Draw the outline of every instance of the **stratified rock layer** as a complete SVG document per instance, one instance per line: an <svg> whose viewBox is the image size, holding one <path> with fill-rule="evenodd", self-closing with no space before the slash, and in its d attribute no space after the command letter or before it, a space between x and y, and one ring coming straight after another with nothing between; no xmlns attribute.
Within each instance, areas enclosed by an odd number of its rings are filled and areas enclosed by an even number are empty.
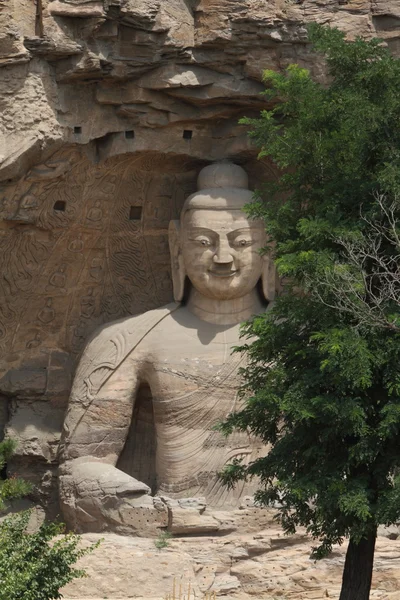
<svg viewBox="0 0 400 600"><path fill-rule="evenodd" d="M301 600L320 600L339 598L346 545L334 547L332 554L326 559L316 562L309 558L313 541L303 533L285 537L273 522L273 512L257 513L258 529L249 509L245 509L231 514L239 527L238 531L223 536L212 534L177 536L170 540L167 549L157 550L153 540L105 534L99 548L83 559L81 564L87 569L89 577L69 584L63 591L66 600L92 600L102 598L123 600L134 597L145 600L163 600L175 590L175 598L187 596L190 589L190 600L206 598L206 594L215 592L216 596L236 600L264 599ZM377 542L371 600L399 600L400 554L398 541L379 536ZM84 544L98 540L100 536L95 534L83 534Z"/></svg>
<svg viewBox="0 0 400 600"><path fill-rule="evenodd" d="M324 67L307 42L305 26L311 21L340 26L350 37L379 35L394 53L400 53L400 4L393 0L134 0L0 0L0 250L1 256L0 321L0 438L4 430L19 440L18 456L11 468L38 483L38 500L58 512L55 481L58 441L77 356L89 334L101 323L161 306L173 299L167 240L167 223L179 214L184 198L194 191L197 172L210 161L228 158L245 166L252 190L264 179L274 177L275 170L267 162L259 163L239 118L258 114L266 106L261 79L263 69L281 70L294 61L310 69L316 78L324 78Z"/></svg>

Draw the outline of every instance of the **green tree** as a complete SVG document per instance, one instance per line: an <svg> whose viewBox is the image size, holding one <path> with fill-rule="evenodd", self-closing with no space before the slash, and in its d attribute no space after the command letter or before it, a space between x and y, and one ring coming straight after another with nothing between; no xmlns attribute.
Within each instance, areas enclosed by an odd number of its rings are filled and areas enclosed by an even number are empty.
<svg viewBox="0 0 400 600"><path fill-rule="evenodd" d="M6 508L7 501L25 496L31 491L31 485L27 482L19 478L10 478L6 479L0 479L0 512ZM4 469L7 462L12 456L16 448L16 444L15 440L9 439L0 442L0 474Z"/></svg>
<svg viewBox="0 0 400 600"><path fill-rule="evenodd" d="M257 194L248 211L253 217L264 219L280 275L286 279L285 291L270 310L243 325L243 350L249 355L243 383L244 407L219 427L228 435L235 429L248 430L272 446L268 455L246 466L237 460L220 475L228 485L255 475L261 477L257 500L262 504L277 504L282 527L290 534L303 525L320 544L313 550L316 558L326 555L333 545L349 537L340 600L368 600L370 591L377 525L394 523L400 519L400 363L399 306L395 296L379 303L379 320L375 320L375 303L385 276L379 266L383 261L388 279L398 280L400 254L394 238L388 239L384 232L397 232L400 212L400 64L378 40L347 42L340 31L313 25L308 32L315 49L325 55L328 77L325 85L313 80L308 71L292 64L285 73L265 72L266 96L275 102L275 109L263 111L259 119L245 119L262 157L270 157L281 170L280 178ZM380 240L370 257L367 246L370 240Z"/></svg>
<svg viewBox="0 0 400 600"><path fill-rule="evenodd" d="M80 537L73 534L64 535L64 525L60 523L43 523L35 533L27 532L31 511L24 511L4 518L0 523L0 600L51 600L63 597L58 590L75 578L85 576L85 571L72 567L80 558L97 547L98 543L85 548L79 548ZM28 482L18 478L0 479L0 513L6 509L8 501L25 496L31 491L32 487ZM4 469L6 463L15 452L16 444L15 440L7 439L0 443L0 472Z"/></svg>
<svg viewBox="0 0 400 600"><path fill-rule="evenodd" d="M85 548L79 548L81 537L74 534L61 535L64 531L64 525L57 523L43 523L37 532L28 533L27 528L30 516L30 511L25 511L11 517L7 517L0 525L0 600L49 600L63 598L59 590L69 582L76 578L85 576L85 571L71 567L80 558L97 547L99 543Z"/></svg>

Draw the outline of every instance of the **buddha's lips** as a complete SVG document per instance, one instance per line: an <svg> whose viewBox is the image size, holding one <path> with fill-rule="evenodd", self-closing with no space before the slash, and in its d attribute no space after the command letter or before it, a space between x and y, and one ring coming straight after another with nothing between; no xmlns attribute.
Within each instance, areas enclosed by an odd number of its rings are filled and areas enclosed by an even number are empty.
<svg viewBox="0 0 400 600"><path fill-rule="evenodd" d="M224 278L231 277L238 273L238 270L230 271L222 271L209 270L209 274L210 273L215 276Z"/></svg>

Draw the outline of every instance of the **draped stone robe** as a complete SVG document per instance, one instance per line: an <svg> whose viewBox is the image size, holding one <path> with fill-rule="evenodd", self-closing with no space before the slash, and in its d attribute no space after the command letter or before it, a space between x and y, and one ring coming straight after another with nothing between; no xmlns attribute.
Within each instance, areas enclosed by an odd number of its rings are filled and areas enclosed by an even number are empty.
<svg viewBox="0 0 400 600"><path fill-rule="evenodd" d="M235 433L227 439L213 429L215 425L238 407L237 393L240 382L238 371L244 364L244 357L237 353L232 354L232 347L239 343L239 326L218 326L201 321L183 306L172 304L139 316L123 319L102 328L90 341L78 369L72 391L62 439L62 461L66 467L70 460L81 457L91 457L115 466L123 450L130 426L135 398L140 385L146 382L150 387L153 403L156 444L156 492L173 497L205 496L211 506L234 506L243 494L252 492L252 486L241 485L229 492L218 480L217 474L228 461L241 455L248 462L261 454L262 446L258 440L250 439L245 433Z"/></svg>

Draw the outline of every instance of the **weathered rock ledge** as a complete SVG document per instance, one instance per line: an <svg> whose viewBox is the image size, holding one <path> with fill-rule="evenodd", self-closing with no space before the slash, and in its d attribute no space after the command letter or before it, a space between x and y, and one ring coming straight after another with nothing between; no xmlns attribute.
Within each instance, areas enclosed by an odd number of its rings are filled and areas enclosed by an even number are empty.
<svg viewBox="0 0 400 600"><path fill-rule="evenodd" d="M9 468L38 484L36 499L58 514L56 484L58 441L77 356L89 334L101 323L164 305L172 299L167 233L168 221L178 215L185 197L195 190L197 171L211 161L228 157L243 165L249 174L251 190L266 178L275 177L275 169L266 162L258 162L244 127L238 125L239 117L256 115L266 105L261 80L263 69L282 69L294 61L310 69L315 77L324 78L323 62L312 53L306 37L306 24L314 21L341 27L349 37L380 35L394 53L400 54L400 6L397 0L38 0L0 0L0 243L2 284L0 288L0 438L4 430L19 441L18 457Z"/></svg>
<svg viewBox="0 0 400 600"><path fill-rule="evenodd" d="M105 597L111 600L123 600L134 597L146 600L162 600L173 591L175 579L176 597L179 597L179 585L186 596L190 582L191 600L204 597L205 593L215 591L217 596L234 600L269 599L323 600L339 596L346 545L335 547L330 557L317 563L309 559L313 540L303 535L285 537L272 521L273 514L269 511L269 517L256 530L247 519L251 518L248 511L238 511L234 516L242 521L239 530L223 537L210 535L175 536L170 542L169 547L160 551L155 548L154 540L122 537L112 534L105 534L103 542L95 552L82 560L82 564L87 570L89 578L72 582L63 591L65 597L72 600L86 600ZM397 541L378 536L371 599L399 600L400 553ZM99 540L99 534L85 534L83 544Z"/></svg>

